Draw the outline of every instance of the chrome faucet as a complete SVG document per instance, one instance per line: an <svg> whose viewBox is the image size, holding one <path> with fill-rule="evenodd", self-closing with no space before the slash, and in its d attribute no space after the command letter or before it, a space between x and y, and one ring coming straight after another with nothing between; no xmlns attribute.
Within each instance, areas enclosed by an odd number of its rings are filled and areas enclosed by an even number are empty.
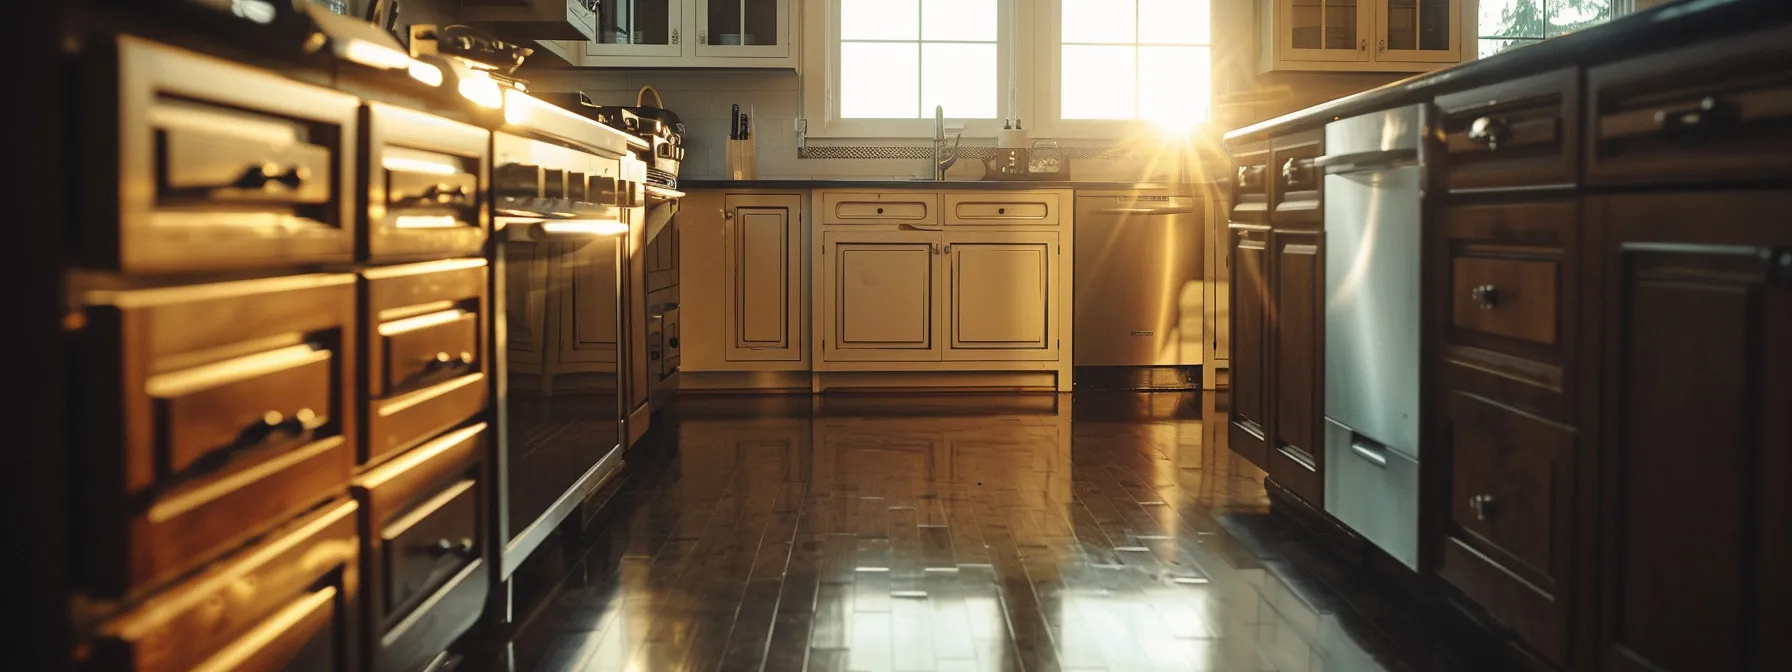
<svg viewBox="0 0 1792 672"><path fill-rule="evenodd" d="M949 148L946 142L943 111L943 106L936 104L933 143L933 181L944 181L946 171L956 163L959 144L962 139L962 130L958 135L954 136L952 144Z"/></svg>

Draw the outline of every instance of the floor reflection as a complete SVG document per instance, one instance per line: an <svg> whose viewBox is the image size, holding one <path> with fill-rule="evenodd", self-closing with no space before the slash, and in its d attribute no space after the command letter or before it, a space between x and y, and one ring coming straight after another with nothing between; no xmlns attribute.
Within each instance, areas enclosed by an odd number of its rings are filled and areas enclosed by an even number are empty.
<svg viewBox="0 0 1792 672"><path fill-rule="evenodd" d="M1264 546L1267 503L1259 471L1226 451L1224 398L1196 393L1010 396L687 397L660 419L649 444L628 456L640 468L607 517L591 534L590 551L549 607L523 626L552 633L536 646L518 645L510 666L531 670L1276 670L1285 671L1410 669L1347 627L1346 608Z"/></svg>

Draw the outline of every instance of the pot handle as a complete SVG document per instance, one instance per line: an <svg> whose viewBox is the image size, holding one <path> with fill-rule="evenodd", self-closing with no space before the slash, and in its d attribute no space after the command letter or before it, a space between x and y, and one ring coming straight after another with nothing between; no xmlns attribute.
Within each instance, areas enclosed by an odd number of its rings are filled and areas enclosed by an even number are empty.
<svg viewBox="0 0 1792 672"><path fill-rule="evenodd" d="M636 107L645 107L664 108L663 100L657 90L650 85L644 85L638 93ZM646 102L650 94L653 101L651 105Z"/></svg>

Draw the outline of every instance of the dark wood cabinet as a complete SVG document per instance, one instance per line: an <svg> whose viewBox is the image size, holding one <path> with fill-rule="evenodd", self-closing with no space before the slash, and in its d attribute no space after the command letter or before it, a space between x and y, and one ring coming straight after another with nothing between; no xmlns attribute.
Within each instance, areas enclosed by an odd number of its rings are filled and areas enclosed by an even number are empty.
<svg viewBox="0 0 1792 672"><path fill-rule="evenodd" d="M1269 399L1268 354L1267 350L1270 252L1268 227L1232 224L1233 278L1231 284L1232 332L1230 444L1233 450L1263 469L1269 465L1267 437Z"/></svg>
<svg viewBox="0 0 1792 672"><path fill-rule="evenodd" d="M1273 384L1273 415L1276 419L1272 429L1267 471L1279 484L1313 504L1320 505L1323 501L1323 330L1324 261L1322 232L1275 230L1270 235L1274 255L1274 314L1276 318L1270 357Z"/></svg>
<svg viewBox="0 0 1792 672"><path fill-rule="evenodd" d="M1610 196L1594 200L1592 210L1603 230L1603 406L1602 561L1601 664L1612 671L1785 670L1792 558L1787 555L1792 488L1792 232L1783 214L1792 211L1792 194L1782 191Z"/></svg>

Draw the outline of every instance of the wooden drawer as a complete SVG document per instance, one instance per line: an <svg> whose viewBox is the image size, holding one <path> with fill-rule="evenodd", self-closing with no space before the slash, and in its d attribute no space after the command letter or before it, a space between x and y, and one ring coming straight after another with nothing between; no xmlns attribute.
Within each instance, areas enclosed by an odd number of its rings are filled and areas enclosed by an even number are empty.
<svg viewBox="0 0 1792 672"><path fill-rule="evenodd" d="M92 664L84 669L154 672L196 670L339 670L351 667L354 653L346 634L352 632L357 581L356 503L342 501L282 529L268 541L245 550L103 626L92 650Z"/></svg>
<svg viewBox="0 0 1792 672"><path fill-rule="evenodd" d="M1440 209L1442 229L1436 285L1442 287L1443 373L1448 384L1477 391L1556 419L1570 417L1567 373L1571 367L1579 283L1578 204L1572 200L1452 205Z"/></svg>
<svg viewBox="0 0 1792 672"><path fill-rule="evenodd" d="M1587 181L1598 184L1771 180L1792 176L1792 27L1773 30L1625 61L1589 70L1587 78L1593 108L1588 144Z"/></svg>
<svg viewBox="0 0 1792 672"><path fill-rule="evenodd" d="M83 575L97 594L113 596L149 587L199 565L339 491L352 472L355 430L351 364L355 359L354 276L322 274L162 289L89 292L79 347L81 416L121 418L119 423L85 423L76 428L85 501Z"/></svg>
<svg viewBox="0 0 1792 672"><path fill-rule="evenodd" d="M1468 393L1451 390L1442 412L1452 471L1448 523L1438 573L1485 609L1496 619L1515 630L1531 648L1559 665L1566 661L1568 642L1567 574L1570 560L1572 473L1576 432L1572 429Z"/></svg>
<svg viewBox="0 0 1792 672"><path fill-rule="evenodd" d="M939 194L930 192L901 192L879 193L847 192L822 192L821 223L828 224L894 224L903 223L923 225L936 224L939 220Z"/></svg>
<svg viewBox="0 0 1792 672"><path fill-rule="evenodd" d="M485 129L410 110L372 102L367 106L367 130L370 149L365 253L372 259L398 259L407 257L473 255L481 251L488 233L484 194L490 154L490 134ZM578 196L583 199L586 183L580 178Z"/></svg>
<svg viewBox="0 0 1792 672"><path fill-rule="evenodd" d="M1323 152L1323 130L1316 129L1273 140L1270 160L1266 168L1269 173L1271 220L1277 228L1292 227L1306 229L1322 228L1321 189L1323 179L1315 161Z"/></svg>
<svg viewBox="0 0 1792 672"><path fill-rule="evenodd" d="M369 642L375 642L374 669L407 671L446 647L477 620L483 604L488 578L480 574L488 541L481 515L487 495L481 466L489 443L488 426L483 423L449 432L363 475L354 485L355 496L364 504L369 528L363 535L364 572L369 588ZM434 599L452 590L454 600ZM431 623L431 627L416 629L411 623ZM477 599L460 593L478 592Z"/></svg>
<svg viewBox="0 0 1792 672"><path fill-rule="evenodd" d="M1444 134L1441 179L1446 189L1455 190L1574 184L1577 180L1578 152L1579 89L1578 70L1571 68L1438 97L1436 101Z"/></svg>
<svg viewBox="0 0 1792 672"><path fill-rule="evenodd" d="M84 135L89 156L117 155L117 162L94 161L90 181L110 196L86 201L79 249L87 264L137 273L268 267L349 260L354 253L356 216L353 210L359 103L354 97L285 79L271 73L126 36L118 38L116 60L105 64L100 79L117 84L93 101L94 125Z"/></svg>
<svg viewBox="0 0 1792 672"><path fill-rule="evenodd" d="M1270 154L1268 142L1263 142L1235 149L1232 153L1235 165L1235 171L1230 180L1231 202L1230 221L1252 223L1267 223L1269 208Z"/></svg>
<svg viewBox="0 0 1792 672"><path fill-rule="evenodd" d="M482 259L459 259L380 268L363 272L368 300L367 412L364 462L375 463L461 423L484 409L489 400L485 341L489 320L486 311L487 262Z"/></svg>
<svg viewBox="0 0 1792 672"><path fill-rule="evenodd" d="M1042 226L1060 224L1062 204L1058 193L1018 193L978 192L974 193L948 193L944 195L945 207L945 223L955 225Z"/></svg>

